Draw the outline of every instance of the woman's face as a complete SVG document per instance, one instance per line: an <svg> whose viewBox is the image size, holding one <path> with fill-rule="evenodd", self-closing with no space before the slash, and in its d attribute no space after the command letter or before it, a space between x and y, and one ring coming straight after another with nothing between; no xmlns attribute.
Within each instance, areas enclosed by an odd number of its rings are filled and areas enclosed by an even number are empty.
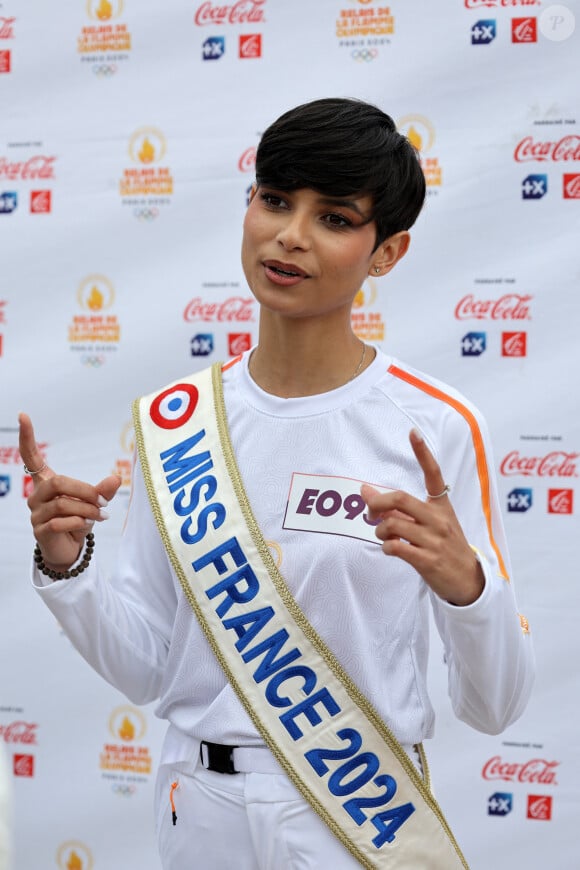
<svg viewBox="0 0 580 870"><path fill-rule="evenodd" d="M378 257L378 253L373 251L376 238L376 224L369 220L372 206L371 196L347 197L329 197L311 188L303 188L288 192L260 186L255 191L244 220L242 248L242 263L249 286L262 307L292 318L309 317L323 317L342 309L349 313L354 298Z"/></svg>

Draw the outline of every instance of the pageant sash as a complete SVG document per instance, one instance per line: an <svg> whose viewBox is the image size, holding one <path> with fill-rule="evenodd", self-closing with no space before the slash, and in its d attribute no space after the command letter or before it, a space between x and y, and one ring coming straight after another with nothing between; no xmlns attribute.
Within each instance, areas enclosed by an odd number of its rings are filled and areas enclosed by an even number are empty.
<svg viewBox="0 0 580 870"><path fill-rule="evenodd" d="M455 870L468 867L435 799L405 752L308 622L291 595L258 528L242 484L230 442L222 393L221 366L217 364L156 394L136 400L133 407L137 443L152 509L171 564L220 664L261 736L283 769L326 824L364 868L428 868L432 870Z"/></svg>

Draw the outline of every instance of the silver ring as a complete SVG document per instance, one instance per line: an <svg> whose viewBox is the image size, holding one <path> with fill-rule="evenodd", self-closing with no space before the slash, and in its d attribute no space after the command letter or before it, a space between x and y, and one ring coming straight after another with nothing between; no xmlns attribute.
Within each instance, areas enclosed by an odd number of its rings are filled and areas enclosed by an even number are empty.
<svg viewBox="0 0 580 870"><path fill-rule="evenodd" d="M30 469L24 463L24 469L25 473L31 476L37 475L47 468L47 466L46 462L44 462L41 468L35 471Z"/></svg>
<svg viewBox="0 0 580 870"><path fill-rule="evenodd" d="M440 493L436 495L431 495L431 494L427 492L427 497L431 499L437 499L442 497L448 494L451 490L451 486L447 484L445 484L444 488L441 493Z"/></svg>

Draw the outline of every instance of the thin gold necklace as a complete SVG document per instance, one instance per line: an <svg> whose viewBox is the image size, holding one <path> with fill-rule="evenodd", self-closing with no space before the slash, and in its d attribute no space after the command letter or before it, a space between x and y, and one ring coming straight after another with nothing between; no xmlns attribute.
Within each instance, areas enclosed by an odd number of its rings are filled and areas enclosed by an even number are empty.
<svg viewBox="0 0 580 870"><path fill-rule="evenodd" d="M363 346L362 354L359 362L354 372L349 379L344 383L349 383L357 377L361 371L365 361L367 347L366 343L362 342ZM253 359L254 351L253 351L248 361L248 372L254 381L251 371L251 364ZM264 391L268 392L267 390Z"/></svg>
<svg viewBox="0 0 580 870"><path fill-rule="evenodd" d="M358 365L353 374L349 379L348 383L349 382L355 379L360 372L364 363L366 355L366 347L367 349L366 343L363 342L363 350L361 358Z"/></svg>

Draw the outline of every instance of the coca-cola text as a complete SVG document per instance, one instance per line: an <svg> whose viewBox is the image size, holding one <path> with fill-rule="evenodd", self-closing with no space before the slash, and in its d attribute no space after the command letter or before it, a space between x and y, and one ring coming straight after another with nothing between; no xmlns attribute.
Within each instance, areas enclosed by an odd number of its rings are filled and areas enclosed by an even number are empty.
<svg viewBox="0 0 580 870"><path fill-rule="evenodd" d="M557 141L536 142L532 136L527 136L518 143L514 152L514 159L518 162L541 161L573 161L580 160L580 135L566 135Z"/></svg>
<svg viewBox="0 0 580 870"><path fill-rule="evenodd" d="M577 463L580 453L576 452L553 451L544 456L532 456L528 457L520 455L517 449L507 454L502 461L500 467L500 473L504 476L513 476L520 475L529 477L533 476L542 477L578 477Z"/></svg>
<svg viewBox="0 0 580 870"><path fill-rule="evenodd" d="M479 300L472 294L468 294L461 299L455 309L455 317L460 320L473 319L486 319L497 320L501 319L522 320L531 320L529 304L533 297L529 294L522 294L512 293L505 294L498 299Z"/></svg>
<svg viewBox="0 0 580 870"><path fill-rule="evenodd" d="M184 321L189 322L199 321L208 322L214 321L221 322L247 322L253 320L253 305L255 300L251 297L246 298L238 297L232 297L222 302L205 302L199 296L189 302L184 311Z"/></svg>
<svg viewBox="0 0 580 870"><path fill-rule="evenodd" d="M232 5L213 5L209 0L201 5L196 12L194 18L195 24L199 26L210 25L261 23L265 22L264 9L266 0L240 0Z"/></svg>
<svg viewBox="0 0 580 870"><path fill-rule="evenodd" d="M482 770L482 778L486 780L502 780L507 782L534 783L549 785L557 785L556 774L556 767L559 766L559 762L536 758L523 763L511 763L502 761L501 756L494 756L486 762Z"/></svg>

